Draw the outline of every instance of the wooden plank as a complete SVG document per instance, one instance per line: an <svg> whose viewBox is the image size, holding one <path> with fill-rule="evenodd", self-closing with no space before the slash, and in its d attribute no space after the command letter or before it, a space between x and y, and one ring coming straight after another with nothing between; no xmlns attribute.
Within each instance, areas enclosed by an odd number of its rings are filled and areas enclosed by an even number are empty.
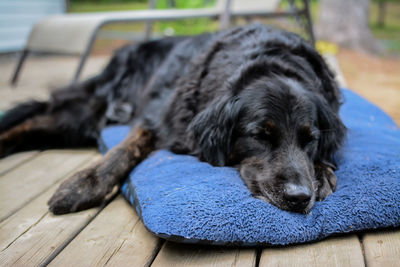
<svg viewBox="0 0 400 267"><path fill-rule="evenodd" d="M77 213L60 216L54 216L48 211L47 202L62 181L60 181L49 189L0 224L0 261L2 266L16 265L17 266L36 266L45 263L50 256L60 249L74 237L91 219L98 212L97 208ZM99 156L95 155L91 160L97 160ZM88 162L80 168L84 168L92 162Z"/></svg>
<svg viewBox="0 0 400 267"><path fill-rule="evenodd" d="M367 266L372 267L383 266L381 267L400 266L400 232L399 228L394 230L387 230L375 232L367 233L363 235L362 239L365 255L366 262Z"/></svg>
<svg viewBox="0 0 400 267"><path fill-rule="evenodd" d="M333 237L320 242L309 244L303 244L284 247L268 248L263 250L260 259L260 266L305 266L309 267L316 266L316 267L323 266L325 267L334 266L342 267L340 266L365 266L364 263L361 247L358 239L356 235L350 235L352 236L340 237Z"/></svg>
<svg viewBox="0 0 400 267"><path fill-rule="evenodd" d="M255 266L256 262L256 249L252 248L235 248L211 246L206 246L186 244L181 244L170 242L166 242L153 262L152 266L158 266L162 267L167 266L217 266Z"/></svg>
<svg viewBox="0 0 400 267"><path fill-rule="evenodd" d="M43 152L37 157L23 165L9 172L0 179L0 221L6 218L34 198L68 174L74 172L78 167L86 162L95 155L94 150L55 150Z"/></svg>
<svg viewBox="0 0 400 267"><path fill-rule="evenodd" d="M37 151L30 151L28 152L23 152L11 155L7 157L0 160L0 176L1 176L18 166L28 161L40 153Z"/></svg>
<svg viewBox="0 0 400 267"><path fill-rule="evenodd" d="M32 201L27 205L11 216L7 218L7 219L0 223L0 251L2 251L11 244L15 240L24 233L26 232L33 226L43 217L47 214L48 210L47 202L58 187L61 182L61 180L48 190ZM93 159L88 162L80 167L79 169L89 166L91 163L100 158L100 155L95 155ZM63 178L69 177L68 175Z"/></svg>
<svg viewBox="0 0 400 267"><path fill-rule="evenodd" d="M106 265L115 266L148 266L151 262L158 251L161 244L159 239L146 230L132 206L120 195L101 212L50 264L48 266L102 266Z"/></svg>

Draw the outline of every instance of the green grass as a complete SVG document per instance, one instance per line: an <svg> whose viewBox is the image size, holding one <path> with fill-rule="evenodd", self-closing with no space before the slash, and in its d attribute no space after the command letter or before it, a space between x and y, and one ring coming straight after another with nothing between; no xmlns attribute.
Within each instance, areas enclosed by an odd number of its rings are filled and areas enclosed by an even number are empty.
<svg viewBox="0 0 400 267"><path fill-rule="evenodd" d="M95 2L91 1L79 0L71 0L70 3L70 8L69 13L95 12L118 11L141 10L148 8L148 3L145 1L140 2L126 1L110 1L104 0ZM144 23L114 23L103 26L102 30L110 31L133 32L144 31Z"/></svg>
<svg viewBox="0 0 400 267"><path fill-rule="evenodd" d="M203 33L209 31L214 31L218 29L218 24L210 19L204 18L197 18L195 19L187 19L178 21L160 22L156 22L154 25L154 30L160 33L167 32L171 32L177 35L193 35ZM92 1L79 1L75 0L70 3L70 13L90 12L121 11L147 9L148 5L147 1L141 2L116 1L104 0L94 2ZM142 23L135 23L136 25L125 23L119 23L117 24L107 25L103 28L106 30L112 30L125 32L128 31L133 31L143 29ZM193 0L189 1L183 0L176 0L176 8L198 8L205 7L202 0ZM161 9L168 8L167 0L157 0L157 9ZM212 6L216 1L209 1L208 6Z"/></svg>
<svg viewBox="0 0 400 267"><path fill-rule="evenodd" d="M156 31L163 32L171 31L176 35L194 35L206 32L215 31L218 29L218 23L207 18L197 18L193 19L188 19L176 21L160 22L156 22L155 27ZM185 0L175 0L176 6L175 8L183 9L188 8L198 8L211 7L215 4L215 0L213 1L209 1L206 6L204 0L193 0L189 1ZM164 9L169 8L167 0L157 0L157 9Z"/></svg>
<svg viewBox="0 0 400 267"><path fill-rule="evenodd" d="M176 8L200 8L213 6L215 4L215 0L210 1L198 0L175 0ZM157 0L157 8L161 9L170 8L168 0Z"/></svg>

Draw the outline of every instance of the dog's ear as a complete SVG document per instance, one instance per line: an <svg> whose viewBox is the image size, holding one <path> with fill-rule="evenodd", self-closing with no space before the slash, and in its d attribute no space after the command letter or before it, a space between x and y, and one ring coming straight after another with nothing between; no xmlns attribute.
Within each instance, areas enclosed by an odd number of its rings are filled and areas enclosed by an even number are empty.
<svg viewBox="0 0 400 267"><path fill-rule="evenodd" d="M321 83L321 92L333 107L334 107L335 111L338 111L340 106L340 101L342 97L337 83L335 79L335 74L331 70L323 58L310 44L301 41L301 45L297 47L294 51L294 53L306 59L319 79Z"/></svg>
<svg viewBox="0 0 400 267"><path fill-rule="evenodd" d="M230 152L231 148L234 131L236 125L242 108L239 99L236 97L223 97L223 98L213 101L206 109L201 112L193 119L188 128L190 139L195 152L194 153L202 159L216 166L223 166L226 162Z"/></svg>
<svg viewBox="0 0 400 267"><path fill-rule="evenodd" d="M336 112L334 112L325 99L320 98L322 97L317 97L315 102L317 107L317 121L318 127L320 131L320 136L318 144L318 159L327 165L332 165L336 167L335 156L336 153L341 146L344 141L346 132L346 128L339 116Z"/></svg>

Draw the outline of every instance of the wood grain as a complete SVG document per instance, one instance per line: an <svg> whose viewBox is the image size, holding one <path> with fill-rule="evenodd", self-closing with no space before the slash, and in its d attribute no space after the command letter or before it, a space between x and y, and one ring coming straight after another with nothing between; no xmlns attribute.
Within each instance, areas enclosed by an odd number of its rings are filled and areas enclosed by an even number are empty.
<svg viewBox="0 0 400 267"><path fill-rule="evenodd" d="M11 155L7 157L0 160L0 176L2 176L6 173L18 166L28 161L40 153L37 151L30 151L28 152L23 152Z"/></svg>
<svg viewBox="0 0 400 267"><path fill-rule="evenodd" d="M91 209L82 212L59 216L52 215L48 212L41 217L35 224L20 236L1 252L0 253L0 261L4 267L12 265L21 266L35 266L40 265L46 261L57 248L61 246L83 228L87 223L96 213L98 209Z"/></svg>
<svg viewBox="0 0 400 267"><path fill-rule="evenodd" d="M2 266L8 266L12 265L21 266L36 266L46 262L49 257L56 251L70 241L91 219L98 212L97 208L77 213L60 216L55 216L48 212L47 202L50 197L55 191L61 181L59 182L27 204L0 224L0 261ZM99 156L92 153L92 160L97 160ZM85 167L91 163L90 161L80 167Z"/></svg>
<svg viewBox="0 0 400 267"><path fill-rule="evenodd" d="M12 215L0 223L0 251L2 251L12 243L20 236L27 231L36 224L48 213L48 209L47 202L52 195L55 191L61 182L60 181L44 192L28 204ZM78 170L88 166L94 161L101 157L96 155L92 160L81 166ZM68 176L64 177L67 178Z"/></svg>
<svg viewBox="0 0 400 267"><path fill-rule="evenodd" d="M364 234L362 238L365 253L365 257L367 266L372 267L392 267L400 267L400 229L395 229L393 230L386 230L368 233Z"/></svg>
<svg viewBox="0 0 400 267"><path fill-rule="evenodd" d="M12 170L0 178L0 221L5 219L28 202L50 187L62 178L69 174L75 172L78 167L86 162L95 155L94 150L54 150L44 152L30 161L16 169Z"/></svg>
<svg viewBox="0 0 400 267"><path fill-rule="evenodd" d="M294 266L298 266L317 267L322 266L326 267L335 266L339 267L346 266L365 266L364 263L361 247L357 236L351 235L352 236L340 237L333 237L316 243L296 245L276 248L268 248L263 250L260 259L260 266L283 266L287 267Z"/></svg>
<svg viewBox="0 0 400 267"><path fill-rule="evenodd" d="M206 246L186 244L181 244L170 242L166 242L153 262L152 266L158 266L162 267L167 266L217 266L255 266L256 262L256 249L252 248L232 248L226 247Z"/></svg>
<svg viewBox="0 0 400 267"><path fill-rule="evenodd" d="M113 266L148 266L159 249L160 243L159 239L146 230L132 206L120 195L103 210L74 240L58 255L50 262L49 266L102 266L106 265Z"/></svg>

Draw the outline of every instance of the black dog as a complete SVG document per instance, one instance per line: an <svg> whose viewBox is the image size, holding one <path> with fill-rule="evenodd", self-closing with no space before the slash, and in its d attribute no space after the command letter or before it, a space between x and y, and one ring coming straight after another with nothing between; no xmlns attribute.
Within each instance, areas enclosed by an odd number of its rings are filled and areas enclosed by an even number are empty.
<svg viewBox="0 0 400 267"><path fill-rule="evenodd" d="M338 115L340 93L331 73L320 55L307 43L295 34L271 29L260 25L252 25L214 34L208 34L192 37L167 38L126 47L117 52L109 64L101 74L80 84L76 84L54 93L48 102L32 102L24 103L7 112L0 124L0 153L2 157L21 150L95 145L101 129L110 124L132 124L131 134L118 146L106 154L102 160L64 182L49 201L50 210L56 214L73 212L101 204L114 186L119 184L129 171L156 149L165 148L177 153L191 154L216 166L235 166L239 171L244 181L255 196L265 200L283 209L300 212L310 209L316 200L322 200L334 191L336 184L334 155L340 147L345 136L345 128Z"/></svg>

